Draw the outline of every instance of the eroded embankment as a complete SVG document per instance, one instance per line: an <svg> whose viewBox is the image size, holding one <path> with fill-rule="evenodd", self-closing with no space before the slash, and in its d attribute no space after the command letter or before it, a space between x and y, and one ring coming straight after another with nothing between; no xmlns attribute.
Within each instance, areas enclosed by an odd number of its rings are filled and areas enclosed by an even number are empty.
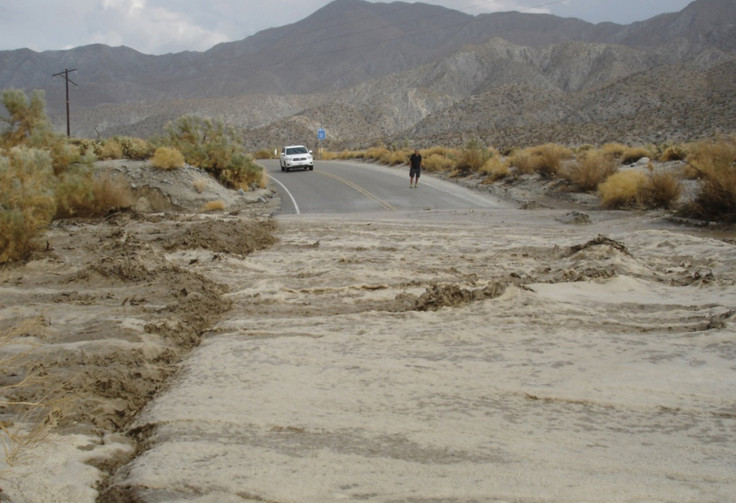
<svg viewBox="0 0 736 503"><path fill-rule="evenodd" d="M25 263L0 269L0 332L3 336L0 357L4 367L0 383L1 398L9 404L1 409L2 426L15 453L42 436L42 431L88 434L102 439L111 433L124 432L145 404L166 387L181 362L200 341L202 335L231 307L225 286L185 266L169 263L165 253L185 249L207 249L215 262L223 253L243 256L274 243L275 222L242 214L215 218L200 215L168 214L145 215L134 212L117 212L100 221L58 221L47 234L48 246ZM118 457L93 458L88 462L108 474L130 459L122 454ZM27 431L27 424L36 425L33 433Z"/></svg>

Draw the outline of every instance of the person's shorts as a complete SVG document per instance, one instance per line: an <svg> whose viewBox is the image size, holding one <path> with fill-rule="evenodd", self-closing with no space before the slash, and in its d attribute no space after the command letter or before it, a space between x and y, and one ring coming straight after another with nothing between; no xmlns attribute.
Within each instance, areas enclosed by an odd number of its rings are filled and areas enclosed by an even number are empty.
<svg viewBox="0 0 736 503"><path fill-rule="evenodd" d="M410 177L414 177L418 178L420 175L421 168L410 168L410 173L409 171Z"/></svg>

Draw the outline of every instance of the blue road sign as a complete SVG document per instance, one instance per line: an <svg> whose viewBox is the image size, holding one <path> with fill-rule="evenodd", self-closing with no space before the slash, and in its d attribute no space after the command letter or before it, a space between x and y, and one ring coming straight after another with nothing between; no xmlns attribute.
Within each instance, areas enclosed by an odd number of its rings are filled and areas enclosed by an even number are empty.
<svg viewBox="0 0 736 503"><path fill-rule="evenodd" d="M318 140L324 140L325 138L325 132L323 128L319 128L318 131L318 135L317 133Z"/></svg>

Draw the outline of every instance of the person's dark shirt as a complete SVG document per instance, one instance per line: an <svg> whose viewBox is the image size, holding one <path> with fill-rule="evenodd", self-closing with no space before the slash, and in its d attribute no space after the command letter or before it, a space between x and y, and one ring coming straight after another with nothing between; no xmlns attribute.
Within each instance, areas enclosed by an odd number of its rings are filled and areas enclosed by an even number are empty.
<svg viewBox="0 0 736 503"><path fill-rule="evenodd" d="M422 157L419 153L415 153L410 156L410 165L412 169L418 169L421 167Z"/></svg>

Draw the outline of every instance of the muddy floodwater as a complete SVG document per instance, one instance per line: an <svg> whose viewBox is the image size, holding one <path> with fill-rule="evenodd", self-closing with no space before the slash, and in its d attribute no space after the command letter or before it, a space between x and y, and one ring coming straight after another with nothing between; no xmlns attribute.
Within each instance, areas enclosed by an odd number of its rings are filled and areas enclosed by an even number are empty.
<svg viewBox="0 0 736 503"><path fill-rule="evenodd" d="M586 220L570 219L568 211L499 209L469 211L393 213L355 216L279 216L276 245L244 257L181 249L166 256L171 263L188 266L227 287L232 307L186 360L169 389L148 405L132 427L142 446L138 455L112 477L105 500L164 502L293 502L366 501L385 502L590 501L726 502L736 495L736 247L731 241L669 223L658 215L593 211Z"/></svg>

